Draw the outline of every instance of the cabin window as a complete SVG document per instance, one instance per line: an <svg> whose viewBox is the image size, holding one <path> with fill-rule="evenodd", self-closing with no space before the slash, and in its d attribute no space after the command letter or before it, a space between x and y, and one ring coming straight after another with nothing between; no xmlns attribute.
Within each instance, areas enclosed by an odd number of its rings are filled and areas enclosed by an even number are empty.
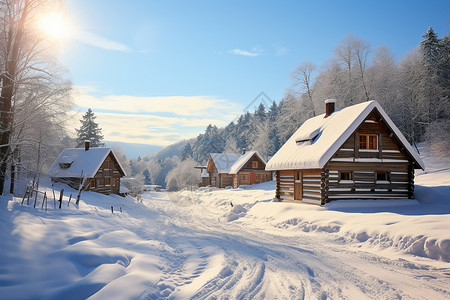
<svg viewBox="0 0 450 300"><path fill-rule="evenodd" d="M375 134L360 134L359 137L359 149L364 150L377 150L378 148L378 142L377 144L378 136Z"/></svg>
<svg viewBox="0 0 450 300"><path fill-rule="evenodd" d="M259 165L258 161L252 161L252 168L258 168L259 166Z"/></svg>
<svg viewBox="0 0 450 300"><path fill-rule="evenodd" d="M66 169L70 168L73 162L69 163L59 163L60 168L65 169Z"/></svg>
<svg viewBox="0 0 450 300"><path fill-rule="evenodd" d="M95 178L92 178L90 181L90 186L91 188L95 188L96 186L96 182Z"/></svg>
<svg viewBox="0 0 450 300"><path fill-rule="evenodd" d="M376 180L377 182L381 182L385 181L386 182L390 182L390 173L388 172L376 172Z"/></svg>
<svg viewBox="0 0 450 300"><path fill-rule="evenodd" d="M111 178L110 177L106 177L104 178L105 184L105 185L109 185L107 186L111 185Z"/></svg>
<svg viewBox="0 0 450 300"><path fill-rule="evenodd" d="M241 176L241 180L245 180L243 181L248 180L248 175L239 175Z"/></svg>
<svg viewBox="0 0 450 300"><path fill-rule="evenodd" d="M348 181L353 180L352 172L350 171L341 171L339 177L340 181L344 181L346 180Z"/></svg>

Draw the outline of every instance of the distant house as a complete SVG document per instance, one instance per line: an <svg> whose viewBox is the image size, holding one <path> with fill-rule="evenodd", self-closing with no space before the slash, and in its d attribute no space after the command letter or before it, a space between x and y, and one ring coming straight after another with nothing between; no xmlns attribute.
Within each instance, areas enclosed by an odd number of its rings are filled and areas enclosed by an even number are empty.
<svg viewBox="0 0 450 300"><path fill-rule="evenodd" d="M48 173L53 181L65 183L74 188L78 189L82 181L84 180L83 190L87 190L107 194L113 193L118 195L120 191L120 178L126 175L123 168L111 148L90 148L89 142L85 142L85 148L78 148L64 149L60 154L51 167Z"/></svg>
<svg viewBox="0 0 450 300"><path fill-rule="evenodd" d="M331 200L344 199L375 199L414 198L414 169L425 169L424 164L418 155L382 108L378 102L370 101L348 107L334 112L335 101L331 99L326 101L326 113L307 120L291 137L270 160L265 169L276 172L276 198L283 200L291 200L319 204L323 205Z"/></svg>
<svg viewBox="0 0 450 300"><path fill-rule="evenodd" d="M202 180L199 184L200 187L205 187L209 185L210 185L210 181L209 174L207 171L207 166L197 166L193 168L195 168L200 170L201 174L201 180Z"/></svg>
<svg viewBox="0 0 450 300"><path fill-rule="evenodd" d="M144 185L144 191L154 191L158 192L162 190L162 186L158 185Z"/></svg>
<svg viewBox="0 0 450 300"><path fill-rule="evenodd" d="M235 153L211 153L208 162L206 169L206 172L202 171L202 178L206 178L201 183L216 187L222 187L231 186L235 188L239 187L241 185L249 185L257 183L261 183L267 181L272 180L272 172L264 170L266 163L256 151L250 151L242 155Z"/></svg>

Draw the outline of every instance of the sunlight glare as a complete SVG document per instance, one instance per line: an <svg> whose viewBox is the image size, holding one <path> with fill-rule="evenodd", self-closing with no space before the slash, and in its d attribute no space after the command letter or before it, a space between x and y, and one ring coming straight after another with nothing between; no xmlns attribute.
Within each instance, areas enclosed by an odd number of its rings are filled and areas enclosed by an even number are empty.
<svg viewBox="0 0 450 300"><path fill-rule="evenodd" d="M40 20L39 25L40 29L47 35L51 38L57 40L63 40L69 37L72 31L72 27L70 25L61 14L55 13L48 13L50 14L43 15Z"/></svg>

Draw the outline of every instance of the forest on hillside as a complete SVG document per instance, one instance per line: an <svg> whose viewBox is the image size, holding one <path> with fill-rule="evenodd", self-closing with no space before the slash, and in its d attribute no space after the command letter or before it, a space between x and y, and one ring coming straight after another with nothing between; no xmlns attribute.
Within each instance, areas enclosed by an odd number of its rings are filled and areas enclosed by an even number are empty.
<svg viewBox="0 0 450 300"><path fill-rule="evenodd" d="M450 124L449 96L450 92L450 36L439 37L430 27L423 36L423 40L399 61L394 60L394 53L388 48L384 46L372 49L367 41L350 34L335 47L333 56L320 67L306 60L292 71L292 87L287 87L284 97L277 102L259 104L253 112L247 111L225 127L219 128L213 125L207 126L205 132L192 139L180 142L147 157L129 160L129 173L148 184L157 184L175 190L196 184L200 179L199 171L192 167L205 164L210 153L224 152L241 152L245 149L258 151L266 159L273 155L299 127L306 120L325 111L324 101L330 98L337 99L337 109L370 100L377 100L409 141L415 143L426 141L434 153L441 156L448 156Z"/></svg>

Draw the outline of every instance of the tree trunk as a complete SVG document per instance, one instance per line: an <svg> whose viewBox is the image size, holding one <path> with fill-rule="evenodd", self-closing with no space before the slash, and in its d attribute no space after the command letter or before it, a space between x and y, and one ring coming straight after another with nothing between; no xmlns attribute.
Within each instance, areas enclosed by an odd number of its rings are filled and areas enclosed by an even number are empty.
<svg viewBox="0 0 450 300"><path fill-rule="evenodd" d="M19 52L23 42L22 40L23 36L25 23L29 13L30 5L29 0L26 0L21 15L17 21L16 20L14 15L10 16L9 32L7 33L6 48L11 51L6 52L5 73L2 77L2 87L0 97L2 103L1 108L0 121L1 137L0 141L2 146L0 149L0 195L3 195L5 179L9 154L9 145L12 126L12 104L15 87L16 74L18 65ZM17 22L17 25L13 24Z"/></svg>

